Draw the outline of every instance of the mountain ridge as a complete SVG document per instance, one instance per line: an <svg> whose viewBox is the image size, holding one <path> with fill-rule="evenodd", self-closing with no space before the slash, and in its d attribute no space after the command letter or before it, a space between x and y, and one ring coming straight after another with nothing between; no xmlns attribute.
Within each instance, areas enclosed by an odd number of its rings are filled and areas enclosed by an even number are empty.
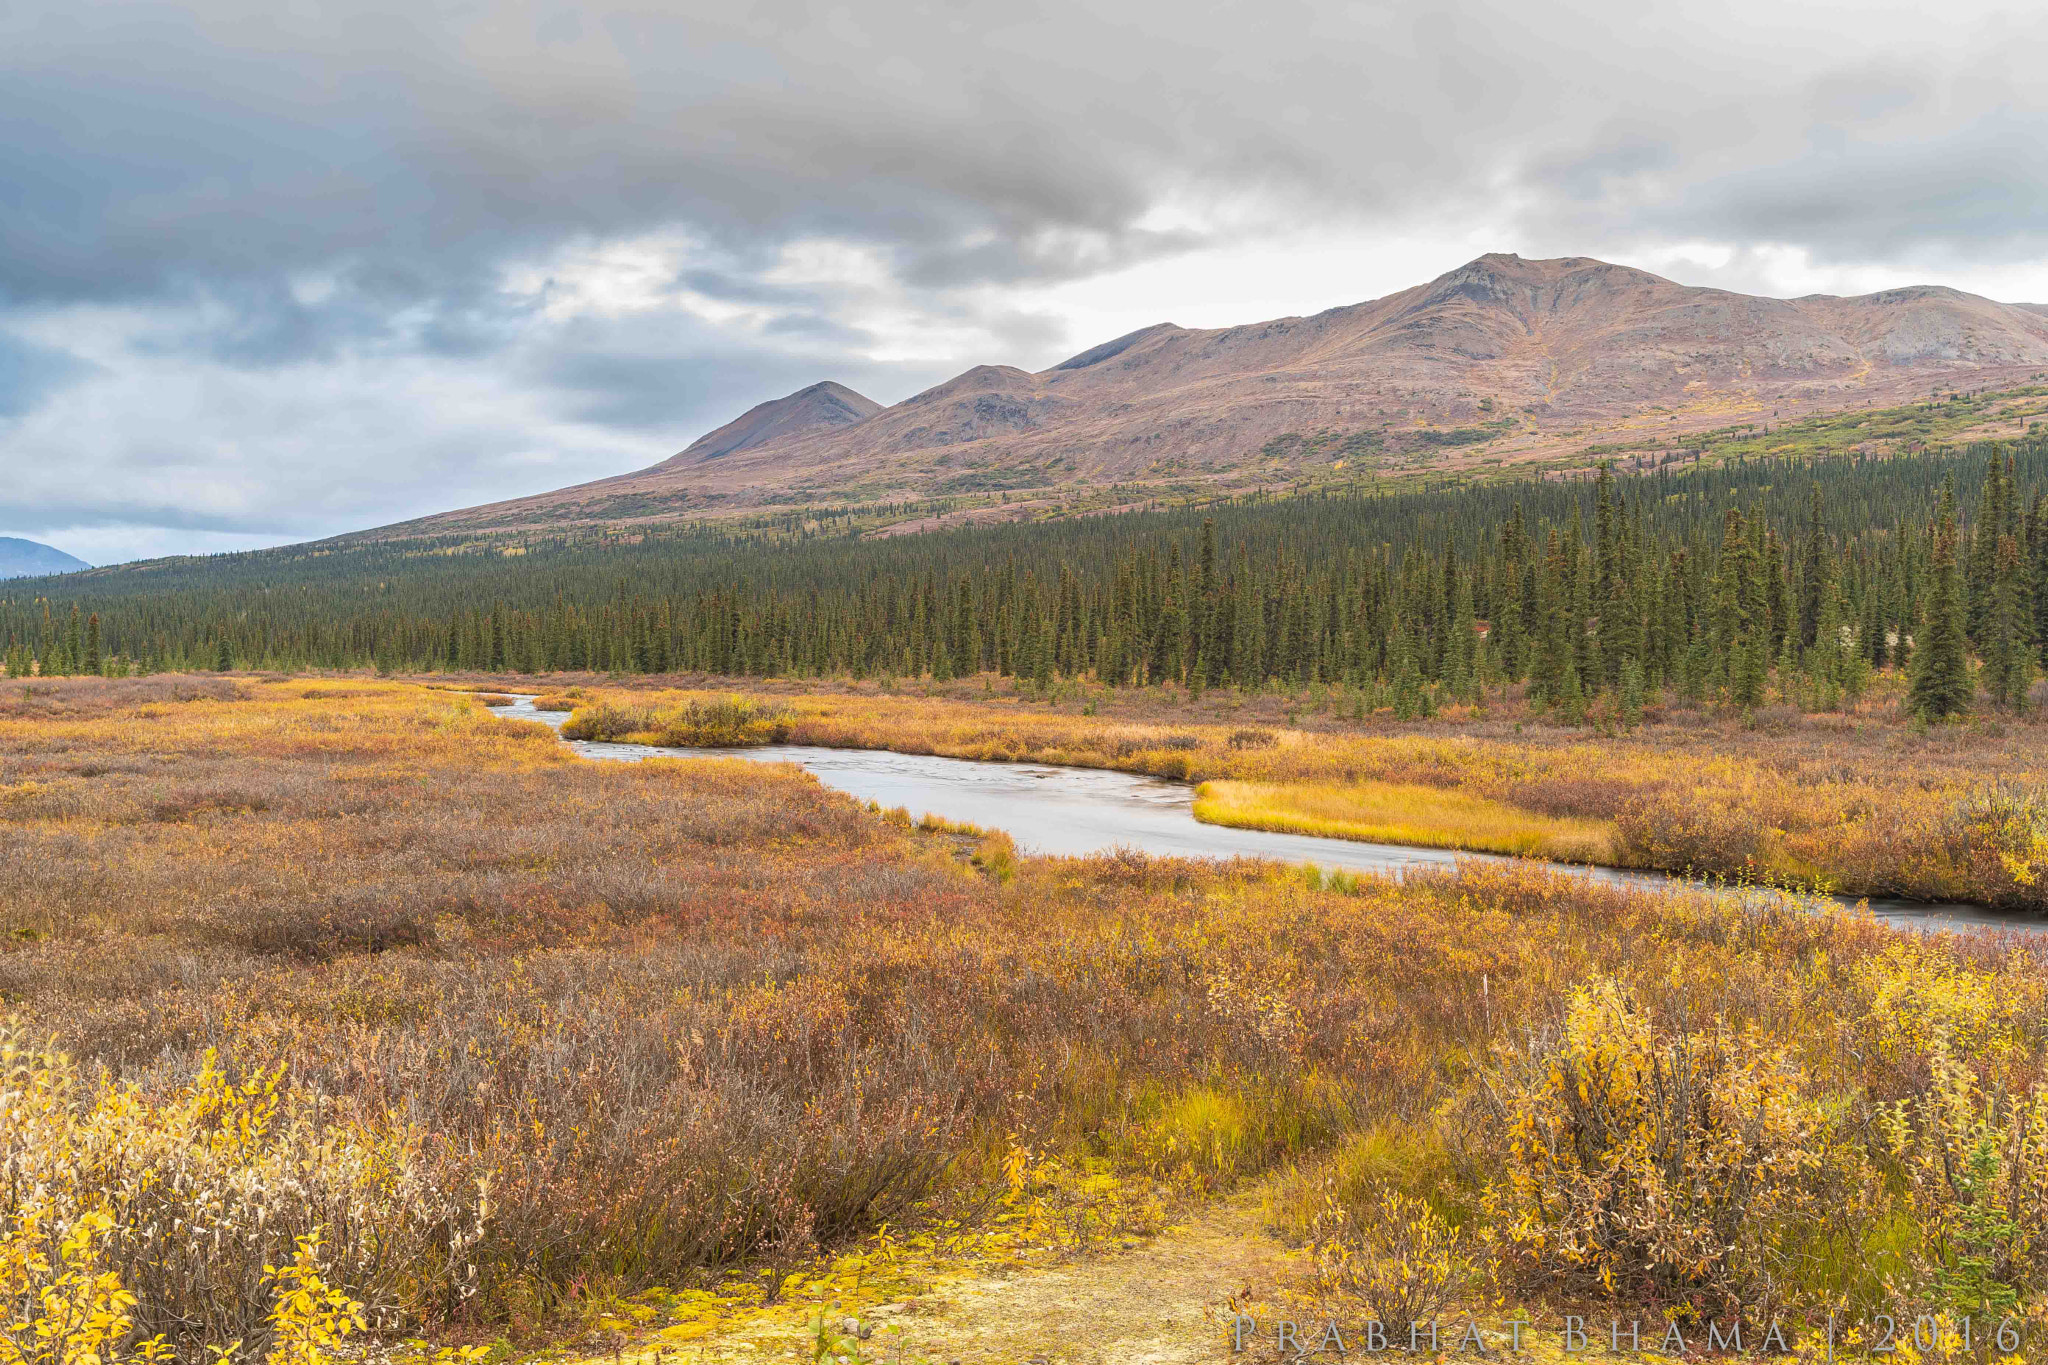
<svg viewBox="0 0 2048 1365"><path fill-rule="evenodd" d="M21 538L0 536L0 579L54 575L82 571L93 567L86 562L45 544Z"/></svg>
<svg viewBox="0 0 2048 1365"><path fill-rule="evenodd" d="M900 500L1012 490L1202 484L1222 490L1267 484L1342 460L1386 474L1551 462L1608 435L1650 428L1674 440L1734 420L1900 402L1960 384L2020 382L2048 368L2048 306L1999 303L1944 286L1909 286L1858 296L1763 297L1677 283L1643 270L1582 257L1533 260L1493 252L1403 291L1315 313L1203 330L1159 322L1086 349L1042 371L983 363L886 408L830 380L756 407L653 467L591 484L429 518L419 529L721 514L769 506Z"/></svg>

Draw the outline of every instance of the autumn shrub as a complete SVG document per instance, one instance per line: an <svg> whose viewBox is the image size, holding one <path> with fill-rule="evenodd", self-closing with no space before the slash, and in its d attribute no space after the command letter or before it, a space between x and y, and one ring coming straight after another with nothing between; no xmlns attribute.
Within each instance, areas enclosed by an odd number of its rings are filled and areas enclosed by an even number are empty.
<svg viewBox="0 0 2048 1365"><path fill-rule="evenodd" d="M1615 853L1622 864L1702 875L1745 877L1757 875L1764 866L1768 827L1759 813L1740 799L1696 788L1674 787L1625 801L1615 819Z"/></svg>
<svg viewBox="0 0 2048 1365"><path fill-rule="evenodd" d="M346 953L374 953L433 944L437 931L432 914L423 904L396 902L377 888L357 888L291 902L275 901L250 908L222 928L223 938L262 956L288 956L311 961L324 961Z"/></svg>
<svg viewBox="0 0 2048 1365"><path fill-rule="evenodd" d="M533 704L535 710L546 712L570 712L588 700L590 694L586 689L579 687L570 687L559 691L546 693L535 698Z"/></svg>
<svg viewBox="0 0 2048 1365"><path fill-rule="evenodd" d="M1330 1198L1317 1216L1310 1237L1317 1284L1329 1299L1361 1302L1374 1318L1398 1332L1414 1323L1433 1323L1446 1306L1468 1288L1474 1272L1465 1236L1426 1201L1380 1184L1356 1204Z"/></svg>
<svg viewBox="0 0 2048 1365"><path fill-rule="evenodd" d="M720 756L587 763L538 724L508 722L457 696L367 681L332 699L297 684L240 680L237 693L135 703L65 688L60 711L0 717L0 789L34 787L0 822L0 995L78 1057L75 1112L96 1113L100 1083L156 1126L124 1148L150 1169L197 1172L162 1196L245 1211L260 1193L156 1130L221 1134L190 1094L258 1088L209 1112L276 1113L238 1168L260 1172L269 1264L284 1269L317 1226L324 1281L367 1305L366 1320L513 1337L557 1325L585 1298L780 1274L893 1223L1004 1217L1068 1246L1159 1223L1155 1203L1204 1199L1273 1173L1272 1222L1307 1243L1331 1200L1350 1213L1351 1296L1402 1256L1368 1240L1388 1193L1426 1204L1468 1258L1498 1262L1514 1297L1626 1296L1654 1304L1873 1301L1884 1277L1931 1299L2031 1284L2030 1172L2033 1087L2048 1074L2048 949L2030 941L1899 934L1869 918L1791 902L1609 884L1527 863L1474 865L1391 880L1122 852L1072 859L1021 858L999 835L879 815L785 767ZM1692 777L1724 803L1745 790L1770 828L1819 839L1832 802L1938 812L1954 797L1946 779L1885 796L1815 756L1804 768L1701 767ZM1433 791L1483 769L1487 793L1568 771L1436 743L1355 748L1339 758ZM237 1212L218 1262L185 1263L97 1234L151 1297L255 1263ZM1958 1119L1938 1129L1943 1050L1970 1071L2003 1168L1956 1185L1981 1145ZM1332 760L1298 737L1232 754L1220 729L1172 758L1301 773ZM178 1340L222 1346L268 1313L259 1266ZM1044 719L971 739L1036 755L1061 726ZM72 1180L81 1191L125 1189L112 1157ZM1064 744L1171 732L1131 727L1067 734ZM405 1218L371 1227L362 1219L396 1199Z"/></svg>
<svg viewBox="0 0 2048 1365"><path fill-rule="evenodd" d="M1512 782L1501 792L1501 799L1510 804L1538 814L1559 818L1617 819L1630 801L1646 795L1640 783L1618 778L1593 775L1555 774Z"/></svg>
<svg viewBox="0 0 2048 1365"><path fill-rule="evenodd" d="M628 706L600 703L577 708L561 728L562 738L573 740L618 741L650 729L657 723L653 708L646 706Z"/></svg>
<svg viewBox="0 0 2048 1365"><path fill-rule="evenodd" d="M725 697L690 701L679 709L660 714L649 727L649 742L668 747L746 747L785 742L790 732L790 715L786 707L756 702L742 697Z"/></svg>
<svg viewBox="0 0 2048 1365"><path fill-rule="evenodd" d="M1500 1079L1499 1115L1504 1131L1503 1173L1487 1194L1487 1209L1503 1241L1506 1273L1527 1286L1615 1296L1627 1302L1689 1302L1709 1311L1769 1312L1797 1273L1801 1245L1855 1213L1874 1177L1865 1159L1833 1129L1824 1108L1806 1092L1799 1070L1784 1050L1720 1021L1661 1028L1629 993L1609 980L1576 989L1560 1035L1523 1058Z"/></svg>
<svg viewBox="0 0 2048 1365"><path fill-rule="evenodd" d="M1952 804L1939 830L1943 846L1966 884L1990 904L2001 909L2036 911L2048 909L2048 791L2012 783L1997 783L1982 787Z"/></svg>
<svg viewBox="0 0 2048 1365"><path fill-rule="evenodd" d="M1945 1036L1932 1042L1931 1083L1924 1092L1881 1109L1877 1118L1887 1146L1906 1172L1911 1210L1918 1230L1922 1292L1945 1309L1998 1317L2014 1311L2048 1285L2048 1088L2038 1085L2024 1095L1986 1091L1973 1067L1952 1054Z"/></svg>
<svg viewBox="0 0 2048 1365"><path fill-rule="evenodd" d="M124 1313L137 1337L160 1337L186 1358L202 1359L204 1346L238 1341L255 1353L268 1347L276 1301L265 1267L293 1260L296 1238L319 1237L326 1274L389 1328L411 1321L422 1276L447 1278L449 1257L463 1258L463 1228L477 1217L456 1192L436 1189L425 1178L415 1140L402 1129L375 1133L325 1118L317 1105L289 1091L277 1070L233 1080L209 1053L198 1072L158 1097L90 1071L10 1024L0 1035L0 1165L7 1177L10 1242L95 1227L89 1241L93 1274L111 1276L130 1300Z"/></svg>

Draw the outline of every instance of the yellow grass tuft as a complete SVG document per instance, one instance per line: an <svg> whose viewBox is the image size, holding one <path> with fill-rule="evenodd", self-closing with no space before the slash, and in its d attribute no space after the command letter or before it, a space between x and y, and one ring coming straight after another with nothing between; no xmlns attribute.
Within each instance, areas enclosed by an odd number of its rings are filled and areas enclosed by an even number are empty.
<svg viewBox="0 0 2048 1365"><path fill-rule="evenodd" d="M1201 784L1193 808L1197 819L1218 825L1376 842L1474 850L1579 863L1612 862L1614 825L1607 821L1539 815L1464 792L1414 784L1369 781L1350 784L1279 784L1223 780Z"/></svg>

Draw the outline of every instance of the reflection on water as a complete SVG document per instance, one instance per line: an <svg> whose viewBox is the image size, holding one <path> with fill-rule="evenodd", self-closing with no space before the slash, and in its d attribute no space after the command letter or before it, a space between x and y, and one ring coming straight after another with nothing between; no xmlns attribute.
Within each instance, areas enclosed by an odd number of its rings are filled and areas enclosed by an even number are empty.
<svg viewBox="0 0 2048 1365"><path fill-rule="evenodd" d="M573 749L591 759L626 761L655 757L732 757L799 764L825 785L863 800L1007 832L1025 854L1080 855L1127 847L1152 855L1219 858L1246 856L1317 865L1322 868L1396 875L1415 867L1449 867L1461 862L1513 862L1503 856L1250 830L1200 823L1191 815L1192 786L1163 779L1112 771L796 745L710 750L571 740ZM1940 929L1982 928L2042 931L2048 924L2003 916L1974 905L1872 900L1869 907L1878 918L1901 925ZM1661 874L1558 865L1558 869L1608 883L1662 888L1675 880ZM567 714L536 712L528 696L495 714L543 721L559 729Z"/></svg>

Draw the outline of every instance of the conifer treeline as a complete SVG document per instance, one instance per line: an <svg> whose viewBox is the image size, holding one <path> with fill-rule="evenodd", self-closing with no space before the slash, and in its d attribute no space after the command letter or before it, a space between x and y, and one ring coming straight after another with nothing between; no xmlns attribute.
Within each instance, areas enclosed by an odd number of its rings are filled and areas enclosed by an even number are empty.
<svg viewBox="0 0 2048 1365"><path fill-rule="evenodd" d="M1909 664L1917 647L1914 703L1931 716L1967 708L1979 681L1997 703L2019 704L2048 645L2048 441L1933 455L1804 463L1767 461L1579 483L1526 482L1393 493L1372 489L876 540L850 537L801 514L739 532L698 527L624 537L328 545L160 564L40 582L0 602L9 674L232 666L819 675L930 675L941 680L990 670L1038 682L1087 674L1118 686L1170 680L1190 687L1337 684L1375 691L1403 711L1473 695L1490 683L1527 680L1532 697L1569 715L1604 691L1626 709L1657 688L1755 706L1772 678L1818 706L1855 692L1873 667Z"/></svg>

